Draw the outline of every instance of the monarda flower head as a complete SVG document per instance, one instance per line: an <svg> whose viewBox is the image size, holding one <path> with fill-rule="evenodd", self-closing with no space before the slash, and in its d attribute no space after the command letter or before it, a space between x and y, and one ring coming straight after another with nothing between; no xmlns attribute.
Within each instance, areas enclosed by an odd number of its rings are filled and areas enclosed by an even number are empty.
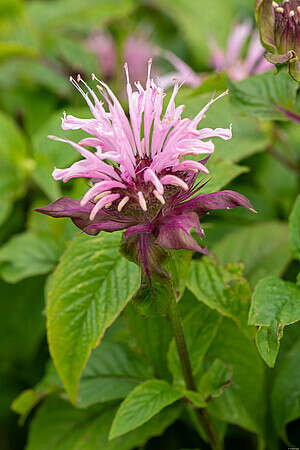
<svg viewBox="0 0 300 450"><path fill-rule="evenodd" d="M256 0L255 9L256 18L260 34L261 41L267 51L266 56L267 60L274 64L283 64L288 63L290 75L297 81L300 81L300 0L285 0L281 2L277 2L270 0Z"/></svg>
<svg viewBox="0 0 300 450"><path fill-rule="evenodd" d="M158 249L158 254L163 249L186 249L203 253L207 253L191 235L192 228L201 240L204 234L200 226L199 218L212 210L243 206L252 210L251 204L243 195L229 190L205 194L201 194L201 186L197 183L198 173L208 174L208 170L205 165L209 155L214 151L214 145L210 138L217 137L227 140L232 137L231 128L225 129L197 128L212 103L224 94L211 100L193 119L181 118L184 106L175 107L175 98L180 86L175 82L173 91L164 114L163 109L164 92L150 79L151 61L148 62L148 75L145 90L138 82L134 92L130 83L127 66L125 65L129 111L129 120L120 103L108 86L93 75L92 78L99 83L97 87L107 104L108 112L104 109L103 105L94 92L80 77L70 80L84 97L93 115L91 119L82 119L69 115L64 115L61 126L64 130L81 129L91 135L78 143L65 139L49 136L55 140L68 143L80 153L83 159L64 169L54 169L53 178L65 182L72 178L83 177L88 179L91 186L80 201L64 197L37 211L55 217L70 217L77 226L87 234L95 235L102 230L110 232L118 230L126 230L124 234L125 242L133 242L138 261L146 273L150 278L151 266L159 264L154 250ZM191 154L195 159L187 159Z"/></svg>

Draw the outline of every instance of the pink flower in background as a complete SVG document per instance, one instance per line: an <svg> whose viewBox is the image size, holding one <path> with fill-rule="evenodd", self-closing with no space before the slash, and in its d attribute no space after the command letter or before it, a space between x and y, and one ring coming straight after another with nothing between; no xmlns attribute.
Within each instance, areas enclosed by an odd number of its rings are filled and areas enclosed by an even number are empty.
<svg viewBox="0 0 300 450"><path fill-rule="evenodd" d="M123 61L127 61L130 78L134 81L146 81L146 69L148 59L154 56L155 52L154 48L149 40L146 39L139 33L128 36L124 43L123 52ZM116 45L110 32L102 32L90 36L87 40L87 48L97 56L100 70L104 78L109 79L116 75L117 52Z"/></svg>
<svg viewBox="0 0 300 450"><path fill-rule="evenodd" d="M92 184L80 202L64 197L45 207L37 210L54 217L70 217L77 226L88 234L95 235L101 230L112 231L126 229L125 238L136 236L140 250L141 263L148 274L148 250L152 244L168 249L188 249L205 253L206 249L202 248L190 234L192 228L201 239L204 234L200 226L199 218L211 210L241 206L252 209L248 200L242 195L232 191L223 191L203 195L197 179L199 173L209 173L205 165L209 155L214 152L214 145L210 138L217 137L227 140L231 138L231 127L214 129L206 128L198 129L198 125L211 105L223 95L213 99L192 119L181 117L184 106L175 107L175 98L179 88L179 83L175 82L172 95L163 115L164 91L150 78L151 60L148 64L148 75L145 90L138 81L133 92L129 79L128 68L125 64L129 110L129 120L120 103L108 86L93 75L93 79L99 83L97 87L108 105L107 112L92 89L78 76L77 82L71 78L73 84L85 98L93 117L89 119L83 119L65 114L62 120L62 129L67 130L81 129L91 135L77 143L67 139L50 136L54 140L69 143L84 158L66 169L54 169L53 178L65 182L73 178L84 177ZM191 154L195 159L187 159Z"/></svg>
<svg viewBox="0 0 300 450"><path fill-rule="evenodd" d="M87 40L86 43L88 49L97 56L98 62L99 67L102 74L106 79L110 79L115 75L116 67L116 52L115 43L110 33L106 32L101 32L96 34L92 34Z"/></svg>
<svg viewBox="0 0 300 450"><path fill-rule="evenodd" d="M253 75L265 72L274 68L274 66L264 59L264 53L265 51L260 42L258 32L252 32L251 22L249 21L235 25L229 37L226 51L221 50L212 38L210 45L212 57L211 63L214 69L218 72L226 72L231 79L235 81L241 80ZM249 37L250 41L247 53L244 59L241 54L244 46Z"/></svg>

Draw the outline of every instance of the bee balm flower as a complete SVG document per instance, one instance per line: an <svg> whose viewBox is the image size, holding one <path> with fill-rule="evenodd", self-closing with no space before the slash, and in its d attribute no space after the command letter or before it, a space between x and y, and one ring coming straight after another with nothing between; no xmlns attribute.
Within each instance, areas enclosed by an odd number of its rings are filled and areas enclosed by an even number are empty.
<svg viewBox="0 0 300 450"><path fill-rule="evenodd" d="M205 165L209 155L214 151L214 145L210 138L217 137L227 140L231 138L231 127L214 129L208 128L198 129L198 125L213 102L224 95L212 99L193 119L181 118L184 106L175 107L175 99L180 84L175 83L172 95L163 115L164 92L150 79L151 61L148 63L148 76L145 89L137 82L133 92L126 65L129 120L115 95L108 86L93 75L92 78L99 83L97 87L108 105L107 112L96 95L81 78L71 81L84 97L93 115L91 119L82 119L66 114L61 121L63 130L81 129L91 135L77 143L69 140L50 136L54 140L70 143L84 158L66 169L55 169L52 176L57 180L67 181L72 178L83 177L91 181L91 186L80 202L64 197L37 211L55 217L70 217L79 228L88 234L95 235L101 230L112 232L125 229L125 239L135 235L139 241L142 264L147 267L147 249L151 243L167 249L188 249L201 252L206 252L189 233L193 228L201 239L204 234L200 226L199 218L211 210L241 206L252 209L251 205L245 197L233 191L223 191L203 195L196 181L199 173L209 173ZM191 155L197 160L185 159Z"/></svg>

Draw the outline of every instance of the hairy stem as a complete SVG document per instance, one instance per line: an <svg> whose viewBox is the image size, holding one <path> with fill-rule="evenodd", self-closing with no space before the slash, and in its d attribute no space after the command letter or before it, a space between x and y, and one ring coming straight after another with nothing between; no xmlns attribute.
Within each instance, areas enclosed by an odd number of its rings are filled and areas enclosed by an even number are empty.
<svg viewBox="0 0 300 450"><path fill-rule="evenodd" d="M197 391L193 375L189 356L185 338L181 318L179 314L175 295L171 301L169 312L169 318L171 322L174 336L179 357L182 371L185 381L186 387L188 390ZM205 408L197 408L195 411L197 415L197 419L204 431L213 450L222 450L222 445L217 434L215 427L210 418Z"/></svg>

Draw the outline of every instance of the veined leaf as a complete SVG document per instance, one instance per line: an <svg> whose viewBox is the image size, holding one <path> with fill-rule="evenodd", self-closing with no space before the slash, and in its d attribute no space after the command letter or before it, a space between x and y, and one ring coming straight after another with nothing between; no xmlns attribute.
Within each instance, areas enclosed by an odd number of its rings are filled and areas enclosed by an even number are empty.
<svg viewBox="0 0 300 450"><path fill-rule="evenodd" d="M283 332L283 328L288 325L300 320L300 288L293 283L281 280L275 277L269 277L261 280L257 285L255 289L249 314L249 324L258 326L257 341L257 345L262 357L270 367L274 366L279 349L280 342Z"/></svg>
<svg viewBox="0 0 300 450"><path fill-rule="evenodd" d="M118 250L121 233L102 233L97 237L80 235L73 241L63 256L55 273L47 305L47 325L50 350L55 365L71 400L75 403L76 399L79 379L92 349L98 345L106 330L121 312L139 285L139 270L137 266L121 257Z"/></svg>
<svg viewBox="0 0 300 450"><path fill-rule="evenodd" d="M149 380L134 389L126 398L121 405L115 417L110 431L109 438L113 439L135 429L149 420L167 406L175 402L183 396L180 390L174 388L165 381L161 380Z"/></svg>

